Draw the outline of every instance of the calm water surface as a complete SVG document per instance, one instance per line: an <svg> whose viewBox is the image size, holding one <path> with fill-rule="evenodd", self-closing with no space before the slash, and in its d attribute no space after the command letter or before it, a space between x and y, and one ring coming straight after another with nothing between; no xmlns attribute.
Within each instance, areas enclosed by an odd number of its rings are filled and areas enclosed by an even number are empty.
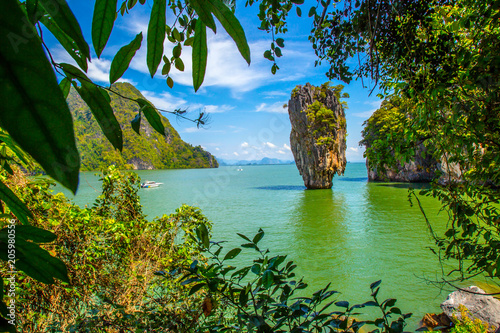
<svg viewBox="0 0 500 333"><path fill-rule="evenodd" d="M305 281L311 285L311 292L323 287L331 281L334 289L343 293L338 298L356 303L370 300L369 283L382 279L381 297L397 297L399 307L405 312L413 312L414 316L410 321L411 329L416 328L417 323L426 312L438 312L440 303L445 299L448 291L443 291L426 281L440 278L441 270L437 259L428 248L432 243L422 215L417 207L411 207L407 198L407 185L401 184L367 183L365 163L348 163L344 177L335 177L332 190L306 190L295 165L255 166L242 166L243 171L237 171L239 167L222 167L215 169L138 171L143 181L152 180L164 183L160 188L140 189L141 200L146 214L151 218L171 213L183 203L199 206L207 217L213 222L214 240L228 240L228 249L242 244L236 232L252 236L261 228L266 232L262 247L269 247L272 254L286 254L298 264L298 276L305 276ZM98 178L93 172L81 173L79 193L73 199L80 205L91 203L100 194ZM444 215L438 215L438 203L426 198L421 198L429 218L438 230L444 228ZM240 262L252 256L238 256Z"/></svg>

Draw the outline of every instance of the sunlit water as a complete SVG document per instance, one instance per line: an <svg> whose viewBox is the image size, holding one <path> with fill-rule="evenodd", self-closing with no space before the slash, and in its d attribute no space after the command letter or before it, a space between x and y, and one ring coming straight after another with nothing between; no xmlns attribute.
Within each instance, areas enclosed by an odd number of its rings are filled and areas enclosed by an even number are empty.
<svg viewBox="0 0 500 333"><path fill-rule="evenodd" d="M198 206L213 223L214 240L227 240L227 250L244 242L235 233L253 236L261 227L266 233L261 245L270 249L272 254L285 254L298 265L297 275L304 276L312 292L331 282L334 289L343 293L337 299L353 302L362 302L370 300L369 284L382 278L381 297L393 297L398 299L397 305L405 312L414 312L409 328L413 330L426 312L439 312L439 304L445 299L449 289L442 291L427 281L441 278L441 270L438 260L427 247L431 246L432 242L422 214L416 205L411 207L408 201L408 186L403 184L367 183L365 164L359 163L348 163L344 177L335 177L332 190L306 190L295 165L257 166L243 166L240 172L237 167L223 167L213 169L138 171L141 179L165 183L160 188L140 189L141 201L149 218L171 213L183 203ZM79 192L74 198L75 202L82 206L93 201L100 193L100 184L93 172L81 173ZM444 215L438 215L439 204L427 198L420 198L430 220L437 230L443 229L446 222ZM236 262L251 259L251 255L241 255Z"/></svg>

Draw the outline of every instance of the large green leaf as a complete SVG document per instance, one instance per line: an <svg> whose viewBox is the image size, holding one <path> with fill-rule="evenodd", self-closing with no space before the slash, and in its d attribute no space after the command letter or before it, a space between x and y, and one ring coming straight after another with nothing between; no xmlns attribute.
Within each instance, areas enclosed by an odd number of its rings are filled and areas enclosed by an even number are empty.
<svg viewBox="0 0 500 333"><path fill-rule="evenodd" d="M250 56L250 51L244 31L241 25L237 19L232 11L220 0L204 0L212 5L211 10L216 17L220 22L226 31L235 42L240 53L249 65L251 61Z"/></svg>
<svg viewBox="0 0 500 333"><path fill-rule="evenodd" d="M118 51L113 60L111 65L110 72L110 84L112 84L118 80L124 73L128 68L132 59L135 55L137 51L140 47L143 39L142 32L140 32L131 43L123 47Z"/></svg>
<svg viewBox="0 0 500 333"><path fill-rule="evenodd" d="M206 70L207 62L207 54L208 56L207 46L206 25L200 20L198 20L196 24L192 55L192 62L193 70L192 68L193 86L196 92L203 82Z"/></svg>
<svg viewBox="0 0 500 333"><path fill-rule="evenodd" d="M8 206L11 211L23 224L28 225L29 223L28 218L34 218L31 212L21 200L2 182L0 182L0 199Z"/></svg>
<svg viewBox="0 0 500 333"><path fill-rule="evenodd" d="M134 131L139 135L140 135L140 131L141 115L142 111L140 110L138 114L136 116L131 122L131 126Z"/></svg>
<svg viewBox="0 0 500 333"><path fill-rule="evenodd" d="M141 110L150 124L156 131L164 136L165 136L165 129L163 124L161 120L161 117L152 105L147 101L143 99L140 98L136 100L139 105L141 106Z"/></svg>
<svg viewBox="0 0 500 333"><path fill-rule="evenodd" d="M150 19L148 27L147 46L147 65L152 78L154 76L160 63L163 55L165 35L166 33L165 27L166 23L166 0L154 0Z"/></svg>
<svg viewBox="0 0 500 333"><path fill-rule="evenodd" d="M76 89L82 99L86 102L102 130L104 134L116 149L122 150L123 146L122 130L111 108L109 96L92 82L86 75L77 68L69 64L62 63L61 67L67 75L80 81L81 86Z"/></svg>
<svg viewBox="0 0 500 333"><path fill-rule="evenodd" d="M191 0L190 3L191 6L195 11L201 21L207 26L214 31L214 34L216 31L216 25L211 12L211 5L208 3L202 0Z"/></svg>
<svg viewBox="0 0 500 333"><path fill-rule="evenodd" d="M0 115L0 126L6 130L24 151L28 152L45 170L52 177L74 192L77 190L80 161L76 146L71 114L57 82L56 78L33 26L26 22L25 16L21 10L17 0L2 0L2 9L0 13L0 101L2 105L2 111ZM35 37L29 38L22 37L27 35Z"/></svg>
<svg viewBox="0 0 500 333"><path fill-rule="evenodd" d="M90 50L88 45L84 38L79 24L76 18L65 0L39 0L39 3L45 10L54 20L59 27L72 39L76 42L80 50L86 58L90 59Z"/></svg>
<svg viewBox="0 0 500 333"><path fill-rule="evenodd" d="M39 247L39 245L35 243L29 242L21 238L16 236L16 255L17 259L16 264L16 268L23 271L31 277L43 283L50 284L54 283L54 277L62 281L69 283L69 280L65 264L58 258L51 256L49 252Z"/></svg>
<svg viewBox="0 0 500 333"><path fill-rule="evenodd" d="M77 63L85 72L88 68L87 58L82 54L84 53L79 52L79 48L75 41L68 36L55 22L50 16L46 14L40 17L40 22L44 24L47 29L52 33L67 52Z"/></svg>
<svg viewBox="0 0 500 333"><path fill-rule="evenodd" d="M58 238L55 234L49 231L29 225L16 225L16 237L20 237L25 240L29 240L33 241L37 243L49 243L54 241Z"/></svg>
<svg viewBox="0 0 500 333"><path fill-rule="evenodd" d="M115 20L116 16L117 4L117 0L96 0L94 8L93 18L92 23L92 39L95 51L99 58L108 40L114 25Z"/></svg>

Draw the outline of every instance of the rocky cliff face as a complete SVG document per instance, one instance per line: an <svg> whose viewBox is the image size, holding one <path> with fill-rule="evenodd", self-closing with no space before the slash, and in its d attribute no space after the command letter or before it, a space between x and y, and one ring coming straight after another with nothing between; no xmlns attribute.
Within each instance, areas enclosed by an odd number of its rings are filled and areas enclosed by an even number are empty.
<svg viewBox="0 0 500 333"><path fill-rule="evenodd" d="M345 153L346 149L346 123L344 109L333 89L326 84L316 88L308 83L304 86L297 86L293 91L288 106L289 115L292 126L290 137L291 147L297 167L303 178L305 186L310 189L327 189L332 187L332 179L335 173L342 175L345 169L346 163Z"/></svg>
<svg viewBox="0 0 500 333"><path fill-rule="evenodd" d="M432 181L438 171L437 162L430 154L427 154L427 149L422 145L420 145L417 151L414 161L402 164L398 163L397 168L387 168L384 170L379 170L375 167L371 166L368 157L366 160L366 164L368 172L368 177L369 181L379 181L402 182L428 182Z"/></svg>

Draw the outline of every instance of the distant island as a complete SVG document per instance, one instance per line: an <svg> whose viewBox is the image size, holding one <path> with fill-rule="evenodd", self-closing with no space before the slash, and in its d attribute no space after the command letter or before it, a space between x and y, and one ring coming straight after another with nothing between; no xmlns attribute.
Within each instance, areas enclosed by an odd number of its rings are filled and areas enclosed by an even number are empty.
<svg viewBox="0 0 500 333"><path fill-rule="evenodd" d="M111 103L114 113L123 130L123 149L121 153L114 149L99 127L88 107L73 88L67 99L73 118L78 150L81 157L82 171L100 170L114 164L120 169L141 170L185 168L217 168L218 164L216 158L199 146L195 147L183 141L177 131L173 128L168 119L161 115L162 122L165 128L165 136L158 134L145 120L140 123L140 136L131 128L131 122L140 110L136 102L122 98L110 92ZM136 99L145 97L132 85L128 83L117 83L112 85L112 89L121 95Z"/></svg>
<svg viewBox="0 0 500 333"><path fill-rule="evenodd" d="M247 165L290 165L295 163L294 161L290 160L282 160L275 158L271 158L265 157L260 160L231 160L227 159L227 160L219 158L217 159L219 163L220 166Z"/></svg>

